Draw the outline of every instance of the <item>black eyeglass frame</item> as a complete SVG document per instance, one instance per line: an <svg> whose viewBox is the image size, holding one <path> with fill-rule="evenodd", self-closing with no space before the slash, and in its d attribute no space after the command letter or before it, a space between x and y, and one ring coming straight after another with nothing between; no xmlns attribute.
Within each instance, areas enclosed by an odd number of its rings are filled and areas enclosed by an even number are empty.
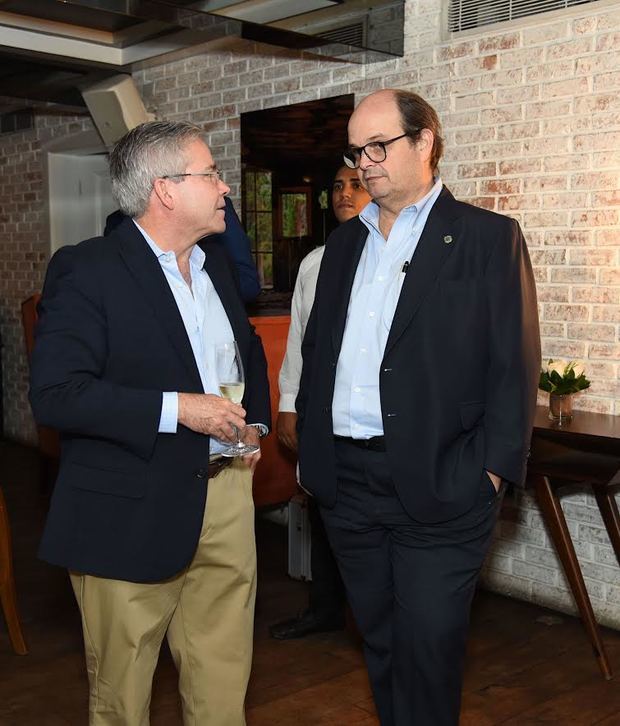
<svg viewBox="0 0 620 726"><path fill-rule="evenodd" d="M343 159L346 165L350 168L355 169L359 168L361 160L362 152L366 155L368 159L374 163L382 163L387 157L387 151L386 147L395 142L405 137L412 137L411 133L407 132L393 138L383 141L372 141L360 147L351 147L343 152ZM367 147L377 147L378 154L382 158L373 158L367 150ZM419 132L422 128L416 128L415 133Z"/></svg>

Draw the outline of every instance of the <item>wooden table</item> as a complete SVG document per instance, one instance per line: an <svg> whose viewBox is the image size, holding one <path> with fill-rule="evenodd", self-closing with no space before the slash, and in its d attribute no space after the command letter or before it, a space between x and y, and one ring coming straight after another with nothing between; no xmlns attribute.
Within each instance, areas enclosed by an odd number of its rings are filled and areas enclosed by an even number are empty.
<svg viewBox="0 0 620 726"><path fill-rule="evenodd" d="M528 482L533 486L542 515L562 564L600 668L605 678L611 679L612 672L595 617L560 502L560 487L568 483L582 483L592 489L617 558L620 564L620 514L611 488L620 482L620 416L575 411L572 421L559 423L549 419L547 407L538 406L536 412L530 457L528 463Z"/></svg>

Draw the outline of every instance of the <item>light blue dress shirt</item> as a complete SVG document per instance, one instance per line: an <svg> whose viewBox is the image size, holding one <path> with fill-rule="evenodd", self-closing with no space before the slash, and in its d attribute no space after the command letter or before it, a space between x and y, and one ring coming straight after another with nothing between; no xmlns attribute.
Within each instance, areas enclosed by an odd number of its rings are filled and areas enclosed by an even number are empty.
<svg viewBox="0 0 620 726"><path fill-rule="evenodd" d="M357 269L350 297L344 334L336 372L332 411L334 434L361 439L383 435L379 381L379 372L387 340L405 276L403 268L412 258L431 210L442 189L441 179L437 178L428 194L414 204L403 208L397 218L386 241L379 229L380 206L374 201L369 202L359 215L369 232Z"/></svg>
<svg viewBox="0 0 620 726"><path fill-rule="evenodd" d="M215 346L221 342L228 342L234 339L234 334L225 310L209 276L203 268L206 256L204 251L196 244L192 250L189 261L192 284L191 289L186 283L179 269L175 253L171 251L165 252L161 250L143 228L133 220L157 258L173 295L186 330L205 393L220 395L215 366ZM178 420L178 392L164 392L159 427L159 433L176 433ZM211 437L210 442L210 454L218 453L229 445Z"/></svg>

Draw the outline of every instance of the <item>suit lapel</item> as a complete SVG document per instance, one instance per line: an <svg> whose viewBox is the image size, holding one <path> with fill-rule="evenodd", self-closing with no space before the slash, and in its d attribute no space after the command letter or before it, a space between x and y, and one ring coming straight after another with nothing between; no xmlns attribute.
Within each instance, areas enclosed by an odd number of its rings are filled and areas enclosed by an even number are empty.
<svg viewBox="0 0 620 726"><path fill-rule="evenodd" d="M335 253L341 254L332 269L341 270L341 276L331 279L334 287L331 299L334 303L334 307L328 314L333 315L332 336L332 343L336 359L342 343L351 293L357 269L368 233L366 227L358 220L359 229L354 237L348 244L344 241L335 243L334 248Z"/></svg>
<svg viewBox="0 0 620 726"><path fill-rule="evenodd" d="M454 227L454 220L457 215L456 201L445 185L431 211L413 256L401 290L385 349L386 355L403 333L417 312L423 300L435 283L439 271L459 240Z"/></svg>
<svg viewBox="0 0 620 726"><path fill-rule="evenodd" d="M164 274L158 261L139 230L131 219L126 219L111 236L117 239L121 256L132 274L145 297L149 302L157 319L168 335L171 345L179 356L199 392L203 390L199 373L181 315Z"/></svg>

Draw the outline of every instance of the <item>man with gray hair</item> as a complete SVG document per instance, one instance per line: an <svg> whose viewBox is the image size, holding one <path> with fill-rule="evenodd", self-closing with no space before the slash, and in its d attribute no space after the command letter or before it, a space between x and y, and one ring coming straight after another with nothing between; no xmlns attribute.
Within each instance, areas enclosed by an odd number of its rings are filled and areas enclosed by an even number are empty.
<svg viewBox="0 0 620 726"><path fill-rule="evenodd" d="M262 344L247 320L229 262L221 249L213 245L206 253L195 244L203 236L224 231L224 198L230 189L222 180L200 129L188 123L149 122L132 130L117 143L109 158L113 192L127 219L106 238L95 238L58 251L50 263L43 292L32 364L31 403L37 422L60 430L63 443L60 469L40 550L41 558L68 569L81 613L90 690L90 725L148 725L152 678L164 635L177 666L185 724L195 726L243 726L245 694L251 665L256 574L252 474L260 455L259 438L270 424L269 392ZM222 398L214 362L214 346L236 341L245 374L245 393L241 404ZM235 438L235 427L259 450L242 458L223 458L222 452Z"/></svg>

